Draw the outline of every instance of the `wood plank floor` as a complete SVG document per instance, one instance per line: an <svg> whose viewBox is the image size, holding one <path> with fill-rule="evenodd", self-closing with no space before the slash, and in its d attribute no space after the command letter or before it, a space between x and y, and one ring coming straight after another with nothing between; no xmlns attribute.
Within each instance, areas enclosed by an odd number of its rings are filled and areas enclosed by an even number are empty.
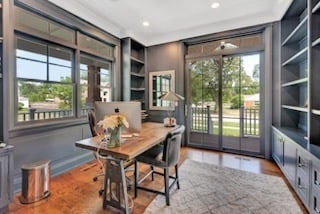
<svg viewBox="0 0 320 214"><path fill-rule="evenodd" d="M92 178L100 172L99 166L95 161L91 162L76 168L56 177L51 179L50 186L51 195L47 199L31 204L25 205L20 203L19 199L20 195L16 194L13 201L9 207L9 213L14 214L83 214L119 213L117 209L109 208L104 210L102 207L102 197L99 196L98 191L102 185L102 176L97 182L93 182ZM280 170L274 163L262 159L238 155L190 148L182 148L180 161L180 165L186 159L190 159L219 165L243 170L252 172L272 175L282 177L287 182ZM134 201L133 213L142 213L148 205L154 198L155 194L143 191L139 191L139 195ZM159 176L156 176L156 180L147 185L160 189L163 187L162 180ZM291 188L290 189L301 207L304 211L304 213L308 213L299 200ZM148 168L140 163L140 171L146 171ZM133 190L128 192L133 197Z"/></svg>

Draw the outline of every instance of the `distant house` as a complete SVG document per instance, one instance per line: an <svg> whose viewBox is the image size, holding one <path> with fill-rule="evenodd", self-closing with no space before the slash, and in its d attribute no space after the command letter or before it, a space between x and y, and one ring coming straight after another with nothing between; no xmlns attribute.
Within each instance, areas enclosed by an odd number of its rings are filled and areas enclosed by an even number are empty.
<svg viewBox="0 0 320 214"><path fill-rule="evenodd" d="M24 106L21 107L25 108L28 108L29 106L29 99L21 96L19 96L18 101L20 103Z"/></svg>
<svg viewBox="0 0 320 214"><path fill-rule="evenodd" d="M260 94L253 94L251 95L245 95L244 98L244 108L252 108L258 106L259 106L260 102Z"/></svg>

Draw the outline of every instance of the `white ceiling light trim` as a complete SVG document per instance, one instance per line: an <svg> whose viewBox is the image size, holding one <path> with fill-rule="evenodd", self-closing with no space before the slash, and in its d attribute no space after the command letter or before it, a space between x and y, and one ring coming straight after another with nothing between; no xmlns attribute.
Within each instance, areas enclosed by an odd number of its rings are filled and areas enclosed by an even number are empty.
<svg viewBox="0 0 320 214"><path fill-rule="evenodd" d="M146 27L150 26L150 23L147 21L145 21L141 24Z"/></svg>
<svg viewBox="0 0 320 214"><path fill-rule="evenodd" d="M211 8L216 9L220 7L220 3L219 2L215 2L211 4Z"/></svg>

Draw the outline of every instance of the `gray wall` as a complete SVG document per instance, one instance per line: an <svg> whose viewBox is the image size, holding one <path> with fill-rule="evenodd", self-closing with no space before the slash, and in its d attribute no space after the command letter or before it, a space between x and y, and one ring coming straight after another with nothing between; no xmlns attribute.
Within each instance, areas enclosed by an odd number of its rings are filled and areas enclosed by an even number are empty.
<svg viewBox="0 0 320 214"><path fill-rule="evenodd" d="M272 117L273 125L280 126L281 118L281 108L280 110L281 102L281 51L280 22L276 22L278 23L274 23L273 28L273 71L272 86L273 110Z"/></svg>
<svg viewBox="0 0 320 214"><path fill-rule="evenodd" d="M75 141L85 138L92 136L91 135L88 124L86 122L85 124L45 131L22 136L18 137L10 138L9 143L14 146L14 189L16 193L21 190L21 166L26 163L30 163L41 160L51 160L51 176L53 177L71 169L84 163L94 159L93 153L90 151L75 147Z"/></svg>
<svg viewBox="0 0 320 214"><path fill-rule="evenodd" d="M175 92L185 97L184 91L185 91L184 65L184 47L183 43L179 42L174 42L155 46L151 46L147 48L147 65L146 69L147 75L147 88L149 88L149 72L152 71L171 70L175 70L175 86L176 84ZM163 122L163 118L167 116L167 112L159 110L148 110L149 118L147 120L157 122ZM178 124L184 124L184 101L180 101L178 105L175 110L175 115ZM149 109L148 98L147 101L147 109ZM146 91L149 93L149 90ZM146 94L146 98L148 97Z"/></svg>

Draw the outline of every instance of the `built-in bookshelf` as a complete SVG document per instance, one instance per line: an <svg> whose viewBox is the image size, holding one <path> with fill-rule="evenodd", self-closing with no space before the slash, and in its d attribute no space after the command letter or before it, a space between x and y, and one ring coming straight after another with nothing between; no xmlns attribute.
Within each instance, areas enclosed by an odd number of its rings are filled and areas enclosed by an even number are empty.
<svg viewBox="0 0 320 214"><path fill-rule="evenodd" d="M142 117L144 120L147 116L145 110L146 97L145 70L145 60L146 50L144 46L140 43L131 38L123 38L122 41L122 70L123 90L122 97L124 101L137 101L141 102L142 112Z"/></svg>
<svg viewBox="0 0 320 214"><path fill-rule="evenodd" d="M320 168L318 167L320 163L320 26L320 0L294 0L281 21L281 95L281 103L280 107L281 115L281 125L273 127L273 138L272 155L274 159L299 197L310 213L320 213Z"/></svg>
<svg viewBox="0 0 320 214"><path fill-rule="evenodd" d="M302 142L306 145L308 144L309 128L309 92L310 88L309 65L309 47L308 30L309 20L307 0L297 0L299 1L294 1L286 13L281 22L281 103L281 126L284 128L296 129L296 132L291 132L298 136L294 138L300 138Z"/></svg>

